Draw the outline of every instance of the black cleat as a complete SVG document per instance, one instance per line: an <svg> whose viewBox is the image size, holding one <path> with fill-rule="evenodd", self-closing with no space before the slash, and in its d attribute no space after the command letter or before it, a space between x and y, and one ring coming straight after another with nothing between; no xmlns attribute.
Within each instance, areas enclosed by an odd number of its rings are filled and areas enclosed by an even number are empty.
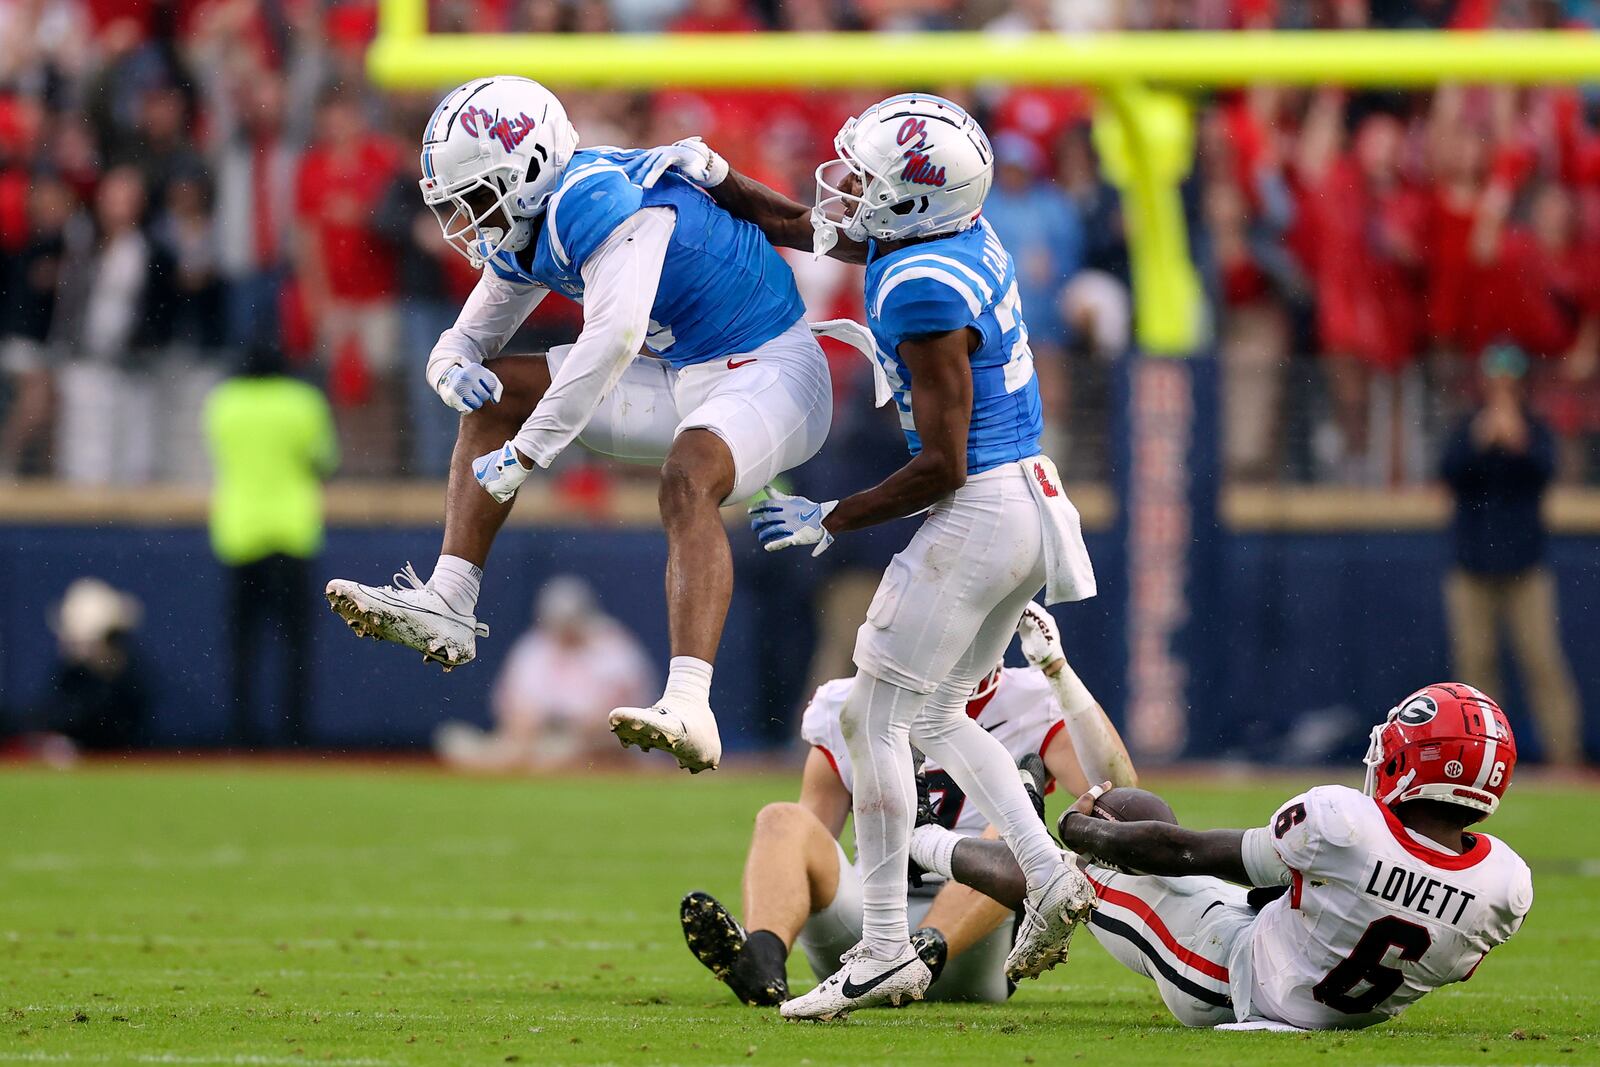
<svg viewBox="0 0 1600 1067"><path fill-rule="evenodd" d="M946 939L938 929L924 926L911 934L911 944L918 955L928 967L933 981L937 981L948 959L949 951Z"/></svg>
<svg viewBox="0 0 1600 1067"><path fill-rule="evenodd" d="M753 1006L776 1006L788 999L787 980L781 969L777 975L760 973L759 961L745 953L747 935L742 926L724 906L708 893L697 891L685 895L680 906L680 919L687 946L695 958L730 988L741 1002Z"/></svg>
<svg viewBox="0 0 1600 1067"><path fill-rule="evenodd" d="M1029 752L1017 761L1018 770L1025 790L1041 823L1045 822L1045 795L1050 779L1050 774L1041 756L1033 752Z"/></svg>

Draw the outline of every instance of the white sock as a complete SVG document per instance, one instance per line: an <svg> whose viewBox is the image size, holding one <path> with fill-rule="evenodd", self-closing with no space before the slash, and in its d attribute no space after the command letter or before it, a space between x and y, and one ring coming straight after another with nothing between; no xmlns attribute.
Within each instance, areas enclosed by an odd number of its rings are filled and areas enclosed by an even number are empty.
<svg viewBox="0 0 1600 1067"><path fill-rule="evenodd" d="M684 708L708 707L713 665L703 660L688 656L675 656L670 659L668 679L660 704L667 707Z"/></svg>
<svg viewBox="0 0 1600 1067"><path fill-rule="evenodd" d="M482 569L463 558L450 555L441 555L427 584L429 588L438 593L451 609L463 615L473 615L480 592Z"/></svg>
<svg viewBox="0 0 1600 1067"><path fill-rule="evenodd" d="M954 847L962 840L962 836L938 824L927 824L915 827L910 839L910 858L926 871L940 875L948 880L954 880L952 864Z"/></svg>
<svg viewBox="0 0 1600 1067"><path fill-rule="evenodd" d="M914 820L916 793L908 731L927 697L859 670L844 709L844 736L854 769L853 817L862 883L862 942L869 956L881 960L895 959L909 941L906 875L909 840Z"/></svg>

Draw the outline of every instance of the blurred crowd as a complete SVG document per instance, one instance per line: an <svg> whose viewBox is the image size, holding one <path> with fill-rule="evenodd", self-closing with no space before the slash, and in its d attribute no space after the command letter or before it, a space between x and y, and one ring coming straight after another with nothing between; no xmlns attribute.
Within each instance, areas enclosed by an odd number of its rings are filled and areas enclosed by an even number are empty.
<svg viewBox="0 0 1600 1067"><path fill-rule="evenodd" d="M421 379L425 355L475 280L468 264L446 248L415 187L415 143L436 95L382 93L366 82L362 59L377 23L373 0L0 0L0 475L49 476L87 485L204 479L199 412L251 344L276 344L331 401L346 477L440 476L448 458L455 420ZM1431 479L1449 425L1476 400L1471 364L1487 344L1512 342L1531 355L1530 401L1556 430L1561 479L1600 481L1600 282L1600 142L1593 99L1575 90L1443 88L1435 92L1387 94L1259 88L1201 100L1197 166L1185 189L1194 249L1217 309L1226 470L1237 479L1395 485ZM1081 90L998 86L950 93L974 109L993 136L999 173L985 213L1016 258L1051 429L1050 446L1073 479L1105 477L1112 369L1130 345L1127 251L1117 195L1101 176L1090 131L1094 100ZM966 30L1087 33L1115 29L1559 27L1600 18L1600 5L1569 0L673 0L431 0L433 32ZM562 93L585 144L649 145L701 133L741 168L803 199L840 123L881 92L679 91ZM853 267L792 258L812 315L860 314ZM878 432L860 366L839 358L841 432ZM517 345L569 341L581 319L574 305L549 299Z"/></svg>

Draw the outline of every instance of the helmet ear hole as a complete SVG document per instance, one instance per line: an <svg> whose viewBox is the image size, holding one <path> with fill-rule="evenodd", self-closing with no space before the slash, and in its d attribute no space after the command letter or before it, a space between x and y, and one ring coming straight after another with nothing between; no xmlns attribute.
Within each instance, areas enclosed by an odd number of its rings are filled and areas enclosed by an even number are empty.
<svg viewBox="0 0 1600 1067"><path fill-rule="evenodd" d="M536 182L542 170L542 166L540 160L535 158L530 158L528 167L524 177L524 185L531 185Z"/></svg>
<svg viewBox="0 0 1600 1067"><path fill-rule="evenodd" d="M897 215L905 215L910 213L916 202L913 200L906 200L890 206L890 211Z"/></svg>

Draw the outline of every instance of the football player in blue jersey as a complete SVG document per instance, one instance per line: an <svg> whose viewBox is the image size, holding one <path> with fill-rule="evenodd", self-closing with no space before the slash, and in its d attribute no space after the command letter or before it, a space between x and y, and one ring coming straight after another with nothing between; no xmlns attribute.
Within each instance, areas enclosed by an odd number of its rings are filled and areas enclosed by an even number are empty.
<svg viewBox="0 0 1600 1067"><path fill-rule="evenodd" d="M992 150L980 126L960 107L939 97L914 93L884 100L847 122L834 141L839 157L817 168L818 203L807 208L729 169L707 146L695 139L653 150L651 172L670 164L736 216L755 222L773 243L866 263L867 330L831 325L871 354L898 409L912 458L876 487L824 503L778 494L751 507L752 527L768 550L810 545L816 556L846 532L923 511L928 515L910 543L889 565L858 636L854 657L858 672L843 715L844 734L855 769L854 816L863 883L863 939L835 974L780 1009L787 1018L831 1019L867 1005L921 998L930 976L908 941L905 872L915 801L910 743L944 767L1006 840L1027 877L1027 906L1007 968L1012 979L1037 975L1064 958L1070 933L1092 908L1093 888L1038 824L1004 747L963 713L968 692L1003 653L1029 600L1043 587L1050 603L1088 598L1096 589L1078 518L1049 457L1040 454L1041 406L1012 259L979 215L992 178Z"/></svg>
<svg viewBox="0 0 1600 1067"><path fill-rule="evenodd" d="M457 322L435 345L425 372L444 402L463 414L450 473L442 553L426 584L408 564L389 587L335 580L326 587L331 606L359 632L408 646L448 668L470 661L487 629L475 618L482 568L515 494L535 466L546 466L576 439L595 452L661 466L659 504L668 540L666 579L672 660L665 691L654 707L613 710L610 726L624 743L670 750L692 772L717 766L722 746L709 702L712 666L731 594L733 565L718 506L750 498L778 474L809 459L822 446L831 422L831 388L824 354L807 327L791 271L755 226L735 219L681 174L651 170L654 158L636 150L578 148L578 137L557 98L533 80L504 76L473 80L448 94L430 118L423 140L421 190L451 244L483 271ZM584 305L584 325L576 342L532 359L501 352L523 321L552 289Z"/></svg>

